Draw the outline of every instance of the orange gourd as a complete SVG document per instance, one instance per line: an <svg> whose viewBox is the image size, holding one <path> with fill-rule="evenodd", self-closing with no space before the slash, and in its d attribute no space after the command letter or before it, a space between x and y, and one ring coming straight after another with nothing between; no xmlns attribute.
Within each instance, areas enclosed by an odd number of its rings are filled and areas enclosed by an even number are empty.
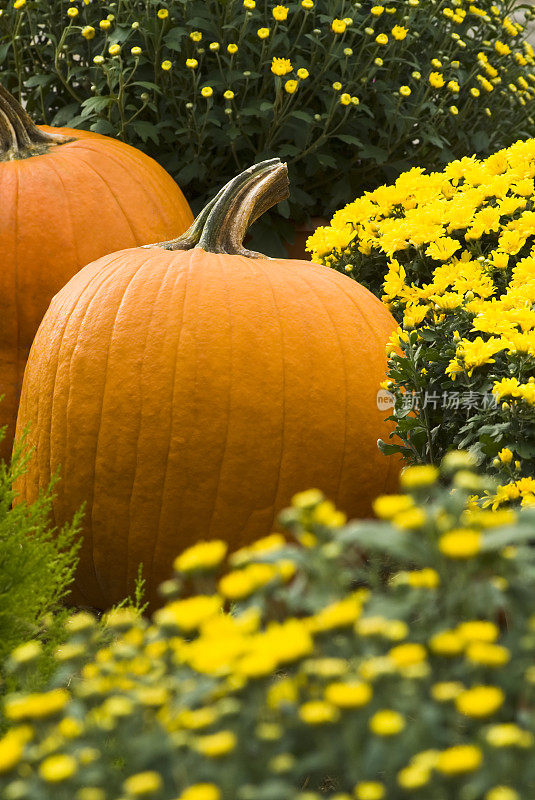
<svg viewBox="0 0 535 800"><path fill-rule="evenodd" d="M7 424L6 438L0 444L0 458L8 458L11 452L20 390L25 364L34 335L54 294L85 264L107 253L169 237L185 230L194 218L177 184L156 162L134 148L107 137L86 131L35 126L27 114L9 93L0 85L0 398L0 428Z"/></svg>
<svg viewBox="0 0 535 800"><path fill-rule="evenodd" d="M143 565L150 600L154 602L158 583L170 575L173 557L200 538L222 537L233 549L270 532L277 514L297 491L316 486L351 515L370 516L372 498L397 486L398 461L380 454L376 442L391 431L375 399L386 368L385 345L396 325L385 306L363 287L336 271L310 262L271 259L244 249L242 242L247 226L265 210L288 195L287 168L276 159L252 167L225 186L180 239L151 247L124 250L92 263L75 276L54 299L35 338L25 375L18 422L18 434L30 423L30 443L36 449L27 474L18 485L21 499L32 500L58 468L62 472L53 509L58 526L86 502L84 538L74 596L78 602L102 608L122 599L132 588L140 561Z"/></svg>

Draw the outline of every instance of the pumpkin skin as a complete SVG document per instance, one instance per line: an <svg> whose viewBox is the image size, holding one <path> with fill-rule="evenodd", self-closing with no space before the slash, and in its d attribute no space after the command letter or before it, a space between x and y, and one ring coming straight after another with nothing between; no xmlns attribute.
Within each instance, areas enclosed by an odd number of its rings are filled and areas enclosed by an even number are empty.
<svg viewBox="0 0 535 800"><path fill-rule="evenodd" d="M130 593L141 561L149 600L155 605L157 585L170 575L173 558L185 547L203 538L224 538L233 549L271 532L276 515L297 491L316 486L352 516L370 516L373 497L396 488L399 462L378 452L377 437L387 438L391 428L377 407L376 396L386 368L385 344L397 325L385 307L366 289L332 269L308 262L211 253L198 248L185 251L136 248L105 257L84 268L54 298L33 344L24 379L17 434L30 422L29 441L36 451L17 487L21 499L33 500L58 468L62 471L54 505L54 522L61 526L85 502L84 535L73 600L103 609Z"/></svg>
<svg viewBox="0 0 535 800"><path fill-rule="evenodd" d="M18 404L25 364L34 335L53 296L84 265L110 252L167 238L185 230L193 219L190 208L176 183L156 162L131 146L95 133L64 128L32 127L34 146L16 152L2 145L2 130L0 125L0 397L0 427L7 425L7 434L0 446L0 458L10 458ZM8 98L13 110L17 104L3 89L0 101ZM57 137L65 137L69 140L62 144Z"/></svg>

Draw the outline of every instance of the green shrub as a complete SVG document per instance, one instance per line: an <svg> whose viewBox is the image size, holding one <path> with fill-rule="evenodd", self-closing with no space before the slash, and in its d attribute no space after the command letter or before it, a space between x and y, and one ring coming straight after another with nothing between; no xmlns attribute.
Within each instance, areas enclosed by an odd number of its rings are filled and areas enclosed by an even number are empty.
<svg viewBox="0 0 535 800"><path fill-rule="evenodd" d="M50 654L58 642L64 638L62 623L67 613L61 606L69 590L77 560L78 543L75 539L78 531L78 519L58 532L50 528L49 519L53 490L53 486L31 505L21 504L11 507L15 495L11 485L25 470L26 457L19 451L14 457L11 467L0 461L0 677L5 687L37 686L47 679L53 663ZM9 653L19 645L23 646L18 669L10 669ZM35 642L27 648L23 644L32 638ZM29 659L26 669L24 652Z"/></svg>
<svg viewBox="0 0 535 800"><path fill-rule="evenodd" d="M398 444L385 445L386 452L399 450L412 463L436 463L452 447L470 448L487 471L495 472L501 483L492 502L497 505L512 501L535 502L535 138L496 153L483 162L471 157L450 163L443 171L427 175L417 168L401 175L393 186L383 187L362 197L335 214L330 227L318 230L308 241L314 257L364 283L387 303L402 326L390 348L388 378L383 388L391 392Z"/></svg>
<svg viewBox="0 0 535 800"><path fill-rule="evenodd" d="M535 616L535 550L527 544L535 529L535 509L489 511L475 506L469 496L483 492L490 480L474 472L474 460L468 453L449 453L441 467L412 466L401 475L405 494L376 498L377 521L351 523L314 489L298 495L282 517L290 542L277 533L231 555L225 564L226 544L220 541L200 542L175 559L175 577L162 586L167 602L150 623L131 610L120 609L108 615L107 624L119 636L104 647L94 619L85 612L68 621L70 638L58 653L58 672L46 693L8 696L4 709L13 726L0 743L0 790L5 800L90 800L149 798L153 800L351 800L404 800L408 795L427 800L518 800L533 796L535 785Z"/></svg>
<svg viewBox="0 0 535 800"><path fill-rule="evenodd" d="M522 24L535 10L508 0L450 1L402 0L351 2L344 0L297 0L280 5L254 0L129 0L68 3L63 0L9 0L0 19L0 66L4 84L18 94L37 121L92 129L140 146L172 172L197 211L208 201L215 178L221 185L252 162L275 156L288 159L293 197L253 229L254 246L273 255L277 249L276 231L285 234L290 229L284 218L300 221L309 214L328 215L364 190L375 187L416 163L431 168L463 155L485 155L533 132L534 58Z"/></svg>

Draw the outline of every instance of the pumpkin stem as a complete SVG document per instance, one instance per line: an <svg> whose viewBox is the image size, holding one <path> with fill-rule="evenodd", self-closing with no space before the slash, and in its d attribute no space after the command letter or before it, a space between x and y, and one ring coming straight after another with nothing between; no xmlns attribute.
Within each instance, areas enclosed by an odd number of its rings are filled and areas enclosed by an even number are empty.
<svg viewBox="0 0 535 800"><path fill-rule="evenodd" d="M243 240L250 225L271 207L289 196L289 184L286 164L275 158L253 165L227 183L199 214L190 227L182 236L170 241L148 246L174 250L186 250L198 248L208 252L245 256L255 258L266 258L263 254L248 250L243 245Z"/></svg>
<svg viewBox="0 0 535 800"><path fill-rule="evenodd" d="M28 114L15 98L0 84L0 161L24 158L47 151L50 146L62 144L72 140L59 134L46 133L38 128L33 122Z"/></svg>

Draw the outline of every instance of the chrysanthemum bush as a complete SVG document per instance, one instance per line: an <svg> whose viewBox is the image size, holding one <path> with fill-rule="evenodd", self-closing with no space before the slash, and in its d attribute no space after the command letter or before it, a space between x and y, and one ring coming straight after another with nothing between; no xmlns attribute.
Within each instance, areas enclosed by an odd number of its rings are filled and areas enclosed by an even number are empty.
<svg viewBox="0 0 535 800"><path fill-rule="evenodd" d="M535 487L535 139L501 150L483 162L471 157L450 163L443 171L428 175L416 168L400 176L395 184L365 195L334 215L331 227L321 229L308 241L314 258L360 280L389 305L401 325L389 346L388 379L383 386L392 396L397 444L387 444L386 451L400 450L410 462L435 462L451 447L469 447L488 470L497 474L501 483L492 501L497 505L511 501L534 502Z"/></svg>
<svg viewBox="0 0 535 800"><path fill-rule="evenodd" d="M402 475L403 494L376 498L377 521L352 523L315 489L299 494L281 518L289 538L274 534L227 557L224 541L199 542L175 560L175 576L161 587L167 603L148 621L126 608L109 613L106 624L115 637L106 644L93 616L78 612L66 622L70 637L57 651L58 672L46 692L7 696L3 710L13 726L0 741L0 790L4 800L135 800L246 800L255 798L298 800L403 800L408 796L437 800L525 800L535 790L535 551L529 544L535 525L535 509L484 511L470 497L482 493L490 480L478 474L469 453L449 453L439 469L429 465L410 467ZM11 670L19 669L20 648L11 655Z"/></svg>
<svg viewBox="0 0 535 800"><path fill-rule="evenodd" d="M299 221L308 214L329 214L364 190L379 185L415 163L431 168L467 153L485 155L531 133L534 124L535 64L524 26L535 10L518 2L409 0L350 2L346 0L303 0L281 3L264 0L177 0L171 3L149 0L102 1L8 0L0 17L0 63L2 82L19 95L38 122L87 128L139 145L171 171L197 209L206 203L216 174L221 184L253 161L275 156L288 159L293 197L252 233L272 254L276 246L273 226L284 234L284 217Z"/></svg>

